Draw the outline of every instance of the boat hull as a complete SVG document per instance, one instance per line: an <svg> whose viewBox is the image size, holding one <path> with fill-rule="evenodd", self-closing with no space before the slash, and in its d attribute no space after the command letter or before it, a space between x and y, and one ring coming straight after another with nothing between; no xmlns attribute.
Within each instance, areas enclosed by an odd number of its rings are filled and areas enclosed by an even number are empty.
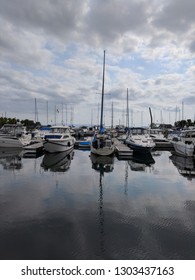
<svg viewBox="0 0 195 280"><path fill-rule="evenodd" d="M187 144L181 141L175 142L173 140L173 145L176 153L182 155L182 156L191 157L195 155L194 152L195 152L195 148L194 144Z"/></svg>
<svg viewBox="0 0 195 280"><path fill-rule="evenodd" d="M0 137L0 147L3 148L19 148L23 147L23 145L18 138L14 138L6 137L2 136L4 137Z"/></svg>
<svg viewBox="0 0 195 280"><path fill-rule="evenodd" d="M114 146L101 148L94 148L92 145L91 147L91 153L96 154L94 155L105 156L112 155L115 151L115 150Z"/></svg>
<svg viewBox="0 0 195 280"><path fill-rule="evenodd" d="M71 139L67 141L67 140L60 139L56 140L48 139L44 141L43 146L45 150L46 151L50 153L62 152L71 150L74 146L74 141L75 140Z"/></svg>
<svg viewBox="0 0 195 280"><path fill-rule="evenodd" d="M155 146L156 145L147 146L143 146L130 141L126 141L126 143L133 151L145 153L150 153Z"/></svg>

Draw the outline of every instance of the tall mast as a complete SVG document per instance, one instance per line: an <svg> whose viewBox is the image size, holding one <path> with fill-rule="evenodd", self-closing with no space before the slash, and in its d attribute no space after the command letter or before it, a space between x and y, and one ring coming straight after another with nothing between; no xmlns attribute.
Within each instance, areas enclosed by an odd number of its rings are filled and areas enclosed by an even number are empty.
<svg viewBox="0 0 195 280"><path fill-rule="evenodd" d="M113 128L113 101L112 103L112 107L111 107L112 109L111 114L112 112L111 117L111 128Z"/></svg>
<svg viewBox="0 0 195 280"><path fill-rule="evenodd" d="M128 93L128 87L127 89L127 101L126 114L126 126L129 130L129 106Z"/></svg>
<svg viewBox="0 0 195 280"><path fill-rule="evenodd" d="M104 51L103 66L103 72L102 87L102 92L101 107L101 112L100 127L100 131L102 134L103 130L103 110L104 94L104 87L105 71L105 49Z"/></svg>

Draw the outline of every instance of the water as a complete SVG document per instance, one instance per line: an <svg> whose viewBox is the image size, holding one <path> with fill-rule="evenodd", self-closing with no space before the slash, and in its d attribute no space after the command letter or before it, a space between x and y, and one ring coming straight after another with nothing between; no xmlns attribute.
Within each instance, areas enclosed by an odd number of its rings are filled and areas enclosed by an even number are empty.
<svg viewBox="0 0 195 280"><path fill-rule="evenodd" d="M0 152L0 259L68 259L73 260L80 259L195 259L195 178L192 173L195 169L194 161L174 156L168 151L164 151L157 153L148 159L144 159L148 164L140 163L141 158L128 161L119 160L115 157L107 160L103 163L89 157L89 151L74 150L71 154L65 157L61 154L56 156L47 156L43 155L37 158L22 158L17 153L10 155L4 152ZM181 167L186 170L187 176L180 175Z"/></svg>

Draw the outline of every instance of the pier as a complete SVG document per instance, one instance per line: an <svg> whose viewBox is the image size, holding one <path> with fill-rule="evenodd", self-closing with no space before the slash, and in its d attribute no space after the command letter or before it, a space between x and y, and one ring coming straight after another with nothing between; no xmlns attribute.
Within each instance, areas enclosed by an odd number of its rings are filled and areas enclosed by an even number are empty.
<svg viewBox="0 0 195 280"><path fill-rule="evenodd" d="M29 145L23 147L24 154L22 155L25 157L33 157L38 154L42 152L43 150L43 142L35 142L37 143L33 143Z"/></svg>
<svg viewBox="0 0 195 280"><path fill-rule="evenodd" d="M118 158L121 159L128 159L132 157L133 155L133 150L131 149L127 146L118 140L119 139L114 138L115 151Z"/></svg>

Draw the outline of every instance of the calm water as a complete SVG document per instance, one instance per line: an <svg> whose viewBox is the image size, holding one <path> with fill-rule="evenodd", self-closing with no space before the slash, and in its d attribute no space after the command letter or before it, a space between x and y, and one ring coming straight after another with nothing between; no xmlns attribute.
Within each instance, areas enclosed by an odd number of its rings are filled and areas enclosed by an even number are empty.
<svg viewBox="0 0 195 280"><path fill-rule="evenodd" d="M174 156L168 151L164 151L157 153L148 159L141 159L136 156L133 160L125 161L115 158L103 159L99 163L96 158L91 160L89 151L74 150L70 155L66 156L62 154L54 155L43 155L37 158L22 158L17 155L0 152L0 259L137 259L195 259L195 178L192 173L195 172L195 165L193 161ZM182 169L189 175L181 175Z"/></svg>

